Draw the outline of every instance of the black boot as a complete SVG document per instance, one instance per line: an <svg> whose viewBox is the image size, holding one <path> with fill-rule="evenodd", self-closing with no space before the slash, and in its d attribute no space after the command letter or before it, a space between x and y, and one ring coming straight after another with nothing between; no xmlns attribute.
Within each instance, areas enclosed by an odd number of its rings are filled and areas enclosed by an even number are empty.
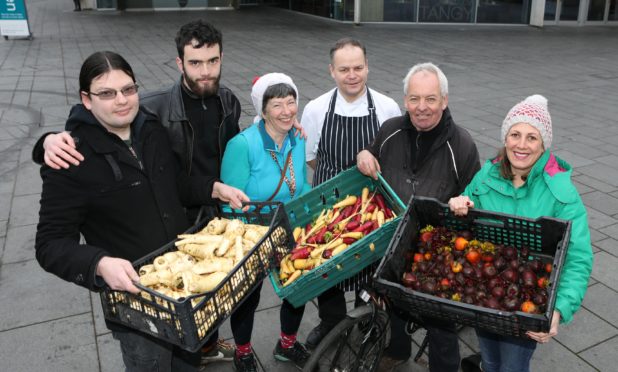
<svg viewBox="0 0 618 372"><path fill-rule="evenodd" d="M81 11L81 7L80 0L73 0L74 2L74 7L75 5L74 11Z"/></svg>

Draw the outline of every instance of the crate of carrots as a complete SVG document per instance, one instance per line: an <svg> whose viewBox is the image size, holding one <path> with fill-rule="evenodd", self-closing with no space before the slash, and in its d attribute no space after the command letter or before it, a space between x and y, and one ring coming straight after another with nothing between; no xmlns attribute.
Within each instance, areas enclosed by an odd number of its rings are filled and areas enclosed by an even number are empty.
<svg viewBox="0 0 618 372"><path fill-rule="evenodd" d="M332 179L316 187L306 194L283 205L293 230L295 245L291 251L280 259L278 267L270 273L270 278L277 295L298 307L346 279L355 275L366 267L382 258L400 219L406 207L382 177L377 180L364 176L355 167L341 173Z"/></svg>

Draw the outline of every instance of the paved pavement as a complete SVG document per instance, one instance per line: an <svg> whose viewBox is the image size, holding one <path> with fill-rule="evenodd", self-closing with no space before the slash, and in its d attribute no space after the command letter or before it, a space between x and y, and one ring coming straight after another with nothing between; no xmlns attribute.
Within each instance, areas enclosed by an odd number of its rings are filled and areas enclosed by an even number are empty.
<svg viewBox="0 0 618 372"><path fill-rule="evenodd" d="M532 363L534 371L613 371L618 363L618 273L618 99L618 27L549 27L540 29L523 26L351 25L276 9L260 7L218 12L72 12L72 2L61 0L29 0L28 5L35 40L0 40L0 315L0 371L121 371L120 349L103 324L98 297L42 271L34 258L34 241L41 184L37 168L30 160L31 145L42 132L61 129L70 106L77 102L77 75L82 60L94 51L108 49L122 53L133 66L144 92L167 86L178 78L173 40L177 28L186 21L202 16L217 25L224 33L224 82L236 92L243 106L242 124L248 126L254 113L248 93L253 75L276 71L291 74L301 91L301 106L334 85L328 74L328 48L339 37L354 36L367 44L370 68L369 85L400 101L404 73L414 63L431 60L441 66L450 80L450 106L456 121L471 132L484 159L496 153L501 120L512 105L533 92L548 96L554 123L554 151L574 166L574 179L588 209L596 262L586 299L573 324L562 327L554 342L539 346ZM278 334L278 300L270 286L265 284L254 330L254 346L265 371L292 371L290 367L274 361L271 354ZM302 341L318 320L315 304L308 304L300 335ZM467 329L461 332L461 353L466 356L479 348L472 331ZM426 355L419 364L409 362L403 370L425 371ZM231 371L231 364L217 364L207 370ZM232 337L227 322L222 329L223 337Z"/></svg>

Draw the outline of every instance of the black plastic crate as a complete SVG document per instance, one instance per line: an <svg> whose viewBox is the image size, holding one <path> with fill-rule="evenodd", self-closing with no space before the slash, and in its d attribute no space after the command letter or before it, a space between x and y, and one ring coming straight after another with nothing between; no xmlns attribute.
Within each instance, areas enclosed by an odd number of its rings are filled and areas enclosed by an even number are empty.
<svg viewBox="0 0 618 372"><path fill-rule="evenodd" d="M545 332L549 330L556 299L556 290L570 237L571 222L547 217L532 219L470 208L468 215L464 217L455 217L447 205L431 198L415 197L410 203L390 243L387 253L381 262L374 277L374 285L379 293L383 295L401 312L414 316L422 315L437 318L456 323L484 329L499 334L524 337L526 331ZM441 298L404 287L400 282L404 272L406 250L416 250L419 230L428 224L435 226L444 226L454 231L470 230L476 239L492 242L498 244L511 245L519 249L523 246L529 247L530 256L554 263L548 290L547 308L544 314L530 314L519 311L513 312L501 311Z"/></svg>
<svg viewBox="0 0 618 372"><path fill-rule="evenodd" d="M281 203L271 203L249 203L252 207L249 212L219 212L218 216L233 219L240 219L246 223L269 226L268 232L213 291L175 300L138 284L142 292L137 295L122 291L111 290L108 286L100 293L104 315L107 320L118 323L143 332L192 352L202 347L209 337L232 313L268 274L268 273L292 247L294 242L288 219ZM137 270L143 265L152 263L155 258L169 251L176 251L174 240L149 255L134 262L133 267ZM186 232L193 233L203 228L210 220L203 219Z"/></svg>

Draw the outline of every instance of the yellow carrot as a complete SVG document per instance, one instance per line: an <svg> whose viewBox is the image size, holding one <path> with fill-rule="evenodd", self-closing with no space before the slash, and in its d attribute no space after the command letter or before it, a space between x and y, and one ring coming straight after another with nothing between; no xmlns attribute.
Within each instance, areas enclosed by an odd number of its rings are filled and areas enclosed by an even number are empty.
<svg viewBox="0 0 618 372"><path fill-rule="evenodd" d="M362 201L361 205L364 207L367 202L369 193L369 189L366 187L365 186L362 190Z"/></svg>
<svg viewBox="0 0 618 372"><path fill-rule="evenodd" d="M342 238L346 238L361 239L363 236L363 232L347 232L349 233L345 233L340 236Z"/></svg>
<svg viewBox="0 0 618 372"><path fill-rule="evenodd" d="M381 227L385 222L385 216L383 211L381 209L379 212L378 210L377 216L378 226Z"/></svg>
<svg viewBox="0 0 618 372"><path fill-rule="evenodd" d="M303 229L299 226L294 229L293 234L294 241L297 241L299 237L300 236Z"/></svg>
<svg viewBox="0 0 618 372"><path fill-rule="evenodd" d="M334 256L338 254L347 248L348 246L348 245L344 243L339 245L332 250L332 256Z"/></svg>
<svg viewBox="0 0 618 372"><path fill-rule="evenodd" d="M295 270L290 276L283 285L284 288L300 277L301 273L302 273L301 270Z"/></svg>
<svg viewBox="0 0 618 372"><path fill-rule="evenodd" d="M349 206L353 205L356 203L357 197L353 195L352 196L348 196L344 199L334 205L333 204L333 208L338 208L340 209Z"/></svg>

